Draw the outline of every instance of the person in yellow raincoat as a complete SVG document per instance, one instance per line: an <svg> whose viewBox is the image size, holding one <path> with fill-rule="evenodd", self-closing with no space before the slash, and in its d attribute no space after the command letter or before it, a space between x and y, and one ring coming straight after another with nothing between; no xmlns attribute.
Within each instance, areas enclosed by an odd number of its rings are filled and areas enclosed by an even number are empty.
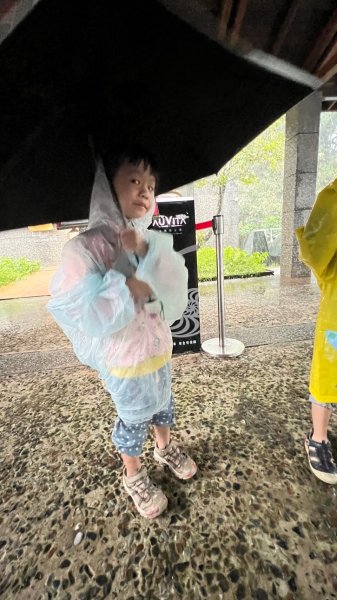
<svg viewBox="0 0 337 600"><path fill-rule="evenodd" d="M322 190L318 195L306 226L298 229L297 233L300 249L300 258L312 271L316 278L321 291L321 300L317 319L309 388L312 407L312 430L304 441L311 471L322 481L332 484L337 484L337 468L332 457L331 444L328 438L328 426L333 407L337 406L337 179L336 179Z"/></svg>

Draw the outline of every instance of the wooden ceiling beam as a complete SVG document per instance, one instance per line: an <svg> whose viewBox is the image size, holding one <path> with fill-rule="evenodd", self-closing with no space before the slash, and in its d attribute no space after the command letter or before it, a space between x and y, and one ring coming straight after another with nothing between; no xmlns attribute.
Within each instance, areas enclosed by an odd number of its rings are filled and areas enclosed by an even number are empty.
<svg viewBox="0 0 337 600"><path fill-rule="evenodd" d="M0 5L0 20L17 4L17 0L1 0Z"/></svg>
<svg viewBox="0 0 337 600"><path fill-rule="evenodd" d="M327 99L329 100L337 98L337 83L335 80L331 80L324 83L324 84L321 88L321 89L323 96L323 100Z"/></svg>
<svg viewBox="0 0 337 600"><path fill-rule="evenodd" d="M238 42L241 30L242 25L247 9L250 0L239 0L235 18L233 26L231 33L231 42L234 46Z"/></svg>
<svg viewBox="0 0 337 600"><path fill-rule="evenodd" d="M337 100L333 101L328 107L327 110L330 111L336 111L337 107Z"/></svg>
<svg viewBox="0 0 337 600"><path fill-rule="evenodd" d="M322 30L315 42L303 65L303 68L311 72L315 69L326 51L333 38L337 32L337 9L335 9L326 25Z"/></svg>
<svg viewBox="0 0 337 600"><path fill-rule="evenodd" d="M326 50L317 64L314 71L316 73L321 70L330 59L335 53L337 50L337 36L335 36L330 43Z"/></svg>
<svg viewBox="0 0 337 600"><path fill-rule="evenodd" d="M219 41L223 41L225 38L227 31L228 23L230 18L233 2L233 0L223 0L219 24L218 29L218 34L217 36Z"/></svg>
<svg viewBox="0 0 337 600"><path fill-rule="evenodd" d="M324 81L329 80L337 74L337 42L336 47L334 54L330 55L329 60L325 61L315 72L316 76Z"/></svg>
<svg viewBox="0 0 337 600"><path fill-rule="evenodd" d="M301 2L301 0L292 0L291 4L283 22L280 28L275 41L272 48L272 55L278 56L280 52L281 48L285 41L288 35L290 28L298 10Z"/></svg>
<svg viewBox="0 0 337 600"><path fill-rule="evenodd" d="M229 19L231 15L233 3L233 0L223 0L218 31L218 40L224 41L222 40L224 40L226 36Z"/></svg>

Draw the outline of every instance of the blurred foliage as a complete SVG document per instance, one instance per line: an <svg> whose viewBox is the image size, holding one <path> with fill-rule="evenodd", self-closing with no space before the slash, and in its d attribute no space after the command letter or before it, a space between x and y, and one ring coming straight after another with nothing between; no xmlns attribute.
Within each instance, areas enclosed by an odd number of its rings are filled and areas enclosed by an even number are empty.
<svg viewBox="0 0 337 600"><path fill-rule="evenodd" d="M237 185L237 201L239 205L239 233L241 237L255 230L275 228L282 228L283 180L285 133L285 117L282 117L262 133L225 165L216 176L203 179L196 183L197 188L207 185L217 188L218 204L214 214L222 212L224 194L228 181L235 181ZM337 112L321 112L318 159L317 179L316 192L322 189L331 181L337 177ZM308 207L313 203L314 198L308 198Z"/></svg>
<svg viewBox="0 0 337 600"><path fill-rule="evenodd" d="M206 178L196 183L197 187L209 185L218 189L218 205L215 212L222 212L222 204L226 187L229 182L235 181L237 185L237 197L239 204L239 232L241 236L255 229L277 228L281 226L281 215L283 191L283 169L285 134L285 121L284 117L277 121L255 139L222 168L216 176Z"/></svg>
<svg viewBox="0 0 337 600"><path fill-rule="evenodd" d="M0 258L0 286L4 286L8 284L21 279L36 271L40 270L41 266L39 261L31 261L23 257L16 260L9 258Z"/></svg>
<svg viewBox="0 0 337 600"><path fill-rule="evenodd" d="M268 253L260 253L256 252L251 255L244 251L238 248L226 247L223 252L224 268L224 275L231 276L242 275L252 275L266 271L266 262L268 258ZM214 248L200 248L197 253L198 275L199 281L206 281L215 280L217 276L216 257L216 252Z"/></svg>

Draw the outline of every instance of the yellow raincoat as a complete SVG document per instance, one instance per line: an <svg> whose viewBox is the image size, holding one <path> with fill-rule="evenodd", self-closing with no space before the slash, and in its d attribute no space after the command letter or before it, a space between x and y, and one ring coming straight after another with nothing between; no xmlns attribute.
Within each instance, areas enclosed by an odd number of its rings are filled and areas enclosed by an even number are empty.
<svg viewBox="0 0 337 600"><path fill-rule="evenodd" d="M321 291L321 300L317 320L309 389L316 401L324 403L337 403L337 178L319 193L306 226L298 229L296 233L299 241L300 249L300 258L314 273Z"/></svg>

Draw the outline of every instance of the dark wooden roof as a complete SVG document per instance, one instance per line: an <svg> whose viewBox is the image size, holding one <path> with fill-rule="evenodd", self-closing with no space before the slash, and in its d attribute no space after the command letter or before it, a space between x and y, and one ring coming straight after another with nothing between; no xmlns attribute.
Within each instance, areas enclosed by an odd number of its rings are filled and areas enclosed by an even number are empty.
<svg viewBox="0 0 337 600"><path fill-rule="evenodd" d="M309 72L320 78L324 82L323 95L326 99L323 103L324 110L336 109L337 105L337 5L336 0L158 0L165 6L220 43L224 43L247 53L254 49L260 49Z"/></svg>
<svg viewBox="0 0 337 600"><path fill-rule="evenodd" d="M255 49L260 49L294 65L310 72L323 80L324 110L337 110L337 0L157 0L196 28L217 41L238 48L245 53ZM13 29L30 11L40 0L0 0L0 43L8 36Z"/></svg>

